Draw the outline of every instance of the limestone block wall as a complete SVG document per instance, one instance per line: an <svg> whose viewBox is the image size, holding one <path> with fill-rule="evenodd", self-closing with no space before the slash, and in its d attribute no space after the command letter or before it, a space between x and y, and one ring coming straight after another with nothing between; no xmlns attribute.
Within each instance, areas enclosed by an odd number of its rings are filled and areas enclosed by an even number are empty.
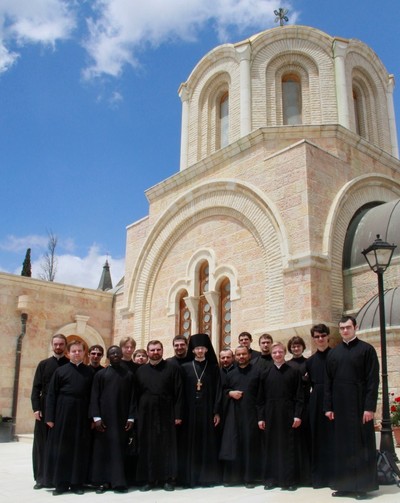
<svg viewBox="0 0 400 503"><path fill-rule="evenodd" d="M57 333L63 333L67 336L74 334L83 338L88 345L99 343L106 348L111 344L113 336L113 324L112 297L111 293L75 287L7 274L0 273L1 338L3 349L0 355L0 415L11 416L14 381L14 373L17 339L21 332L20 316L22 311L28 314L26 333L22 343L21 365L18 395L16 433L32 432L33 423L30 399L33 378L38 362L51 355L51 337Z"/></svg>

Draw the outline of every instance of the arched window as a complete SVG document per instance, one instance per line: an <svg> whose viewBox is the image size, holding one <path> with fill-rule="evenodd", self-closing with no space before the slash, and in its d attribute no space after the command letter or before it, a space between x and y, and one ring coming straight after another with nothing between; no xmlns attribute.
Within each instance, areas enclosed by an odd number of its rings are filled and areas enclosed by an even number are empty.
<svg viewBox="0 0 400 503"><path fill-rule="evenodd" d="M367 137L366 130L366 124L364 110L363 98L362 93L359 88L355 87L353 89L353 101L354 105L355 125L356 131L360 136Z"/></svg>
<svg viewBox="0 0 400 503"><path fill-rule="evenodd" d="M222 148L228 145L229 141L229 94L225 93L221 98L219 102L219 137L220 135L219 142L219 147Z"/></svg>
<svg viewBox="0 0 400 503"><path fill-rule="evenodd" d="M221 284L220 291L220 339L219 348L230 347L231 343L231 312L230 283L229 279L225 279Z"/></svg>
<svg viewBox="0 0 400 503"><path fill-rule="evenodd" d="M295 74L292 73L286 74L282 77L282 99L283 121L283 125L297 125L302 124L302 96L301 83L300 78Z"/></svg>
<svg viewBox="0 0 400 503"><path fill-rule="evenodd" d="M212 320L212 316L211 307L206 298L204 293L209 291L209 264L205 261L201 266L199 272L199 329L200 333L204 333L209 335L211 337L212 326L211 324Z"/></svg>
<svg viewBox="0 0 400 503"><path fill-rule="evenodd" d="M188 295L186 291L183 291L180 296L179 301L179 321L177 329L177 333L184 336L188 338L191 334L191 317L190 312L188 308L184 299Z"/></svg>

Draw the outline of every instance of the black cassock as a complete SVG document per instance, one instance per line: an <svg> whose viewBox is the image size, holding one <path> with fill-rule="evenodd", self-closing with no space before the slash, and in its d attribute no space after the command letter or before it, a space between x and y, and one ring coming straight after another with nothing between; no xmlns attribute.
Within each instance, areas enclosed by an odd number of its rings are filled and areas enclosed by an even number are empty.
<svg viewBox="0 0 400 503"><path fill-rule="evenodd" d="M125 430L127 419L136 419L136 411L134 397L133 374L121 365L110 366L100 371L94 376L91 396L90 411L91 417L100 417L106 426L105 432L95 431L90 472L90 480L94 485L110 484L112 488L128 486L125 471L125 462L128 440L128 434Z"/></svg>
<svg viewBox="0 0 400 503"><path fill-rule="evenodd" d="M223 394L228 396L229 391L238 390L243 392L242 397L238 400L229 397L227 406L220 453L220 459L224 461L223 479L224 483L235 484L260 482L261 476L262 433L257 424L257 411L256 407L259 378L259 370L250 364L244 368L236 367L227 374Z"/></svg>
<svg viewBox="0 0 400 503"><path fill-rule="evenodd" d="M324 384L326 368L326 358L330 350L329 346L325 351L316 351L311 357L307 359L306 366L309 377L311 387L311 391L309 405L309 413L311 437L311 468L312 484L313 488L329 487L331 483L333 468L333 422L326 417L323 410L324 388Z"/></svg>
<svg viewBox="0 0 400 503"><path fill-rule="evenodd" d="M363 411L376 411L379 382L379 365L376 350L369 344L356 338L347 344L343 342L329 352L326 363L326 371L324 405L324 411L334 411L334 464L335 465L333 488L342 491L368 492L378 489L376 462L376 451L374 427L374 420L362 424Z"/></svg>
<svg viewBox="0 0 400 503"><path fill-rule="evenodd" d="M44 484L45 447L49 428L46 423L46 419L45 415L46 409L46 400L49 386L53 373L60 367L70 362L69 359L63 355L60 359L53 356L40 362L37 367L34 378L31 395L32 411L41 411L42 415L41 421L35 420L33 447L32 452L33 470L34 478L38 484Z"/></svg>
<svg viewBox="0 0 400 503"><path fill-rule="evenodd" d="M93 371L83 363L76 365L71 362L56 370L50 383L46 409L46 421L54 422L54 427L50 428L46 450L46 481L48 485L58 487L79 486L87 481L90 443L90 431L89 407L91 387L93 376Z"/></svg>
<svg viewBox="0 0 400 503"><path fill-rule="evenodd" d="M306 366L307 358L301 356L297 358L293 358L287 362L288 365L298 369L301 374L304 399L303 410L301 418L302 422L296 433L300 437L300 441L297 445L297 451L299 471L299 483L302 485L307 486L311 485L311 454L310 450L311 446L311 436L309 418L310 384Z"/></svg>
<svg viewBox="0 0 400 503"><path fill-rule="evenodd" d="M164 482L177 477L177 452L176 429L181 427L175 425L175 419L182 419L183 410L182 389L182 379L180 370L177 366L163 360L156 365L145 364L139 367L136 373L136 385L135 390L137 395L138 411L138 423L139 445L137 476L138 482Z"/></svg>
<svg viewBox="0 0 400 503"><path fill-rule="evenodd" d="M205 360L201 362L194 360L181 366L184 382L185 406L185 412L183 424L182 438L186 453L183 463L183 473L180 477L185 485L190 487L216 485L221 482L221 469L219 460L220 428L214 426L214 414L221 414L221 389L220 370L218 365ZM201 386L197 386L199 377L201 381Z"/></svg>
<svg viewBox="0 0 400 503"><path fill-rule="evenodd" d="M282 487L296 485L299 481L299 468L297 463L298 459L296 453L300 440L297 429L291 427L295 417L301 418L303 406L303 391L300 371L285 363L278 369L274 364L261 373L258 397L258 420L266 423L264 434L264 458L263 475L265 482Z"/></svg>

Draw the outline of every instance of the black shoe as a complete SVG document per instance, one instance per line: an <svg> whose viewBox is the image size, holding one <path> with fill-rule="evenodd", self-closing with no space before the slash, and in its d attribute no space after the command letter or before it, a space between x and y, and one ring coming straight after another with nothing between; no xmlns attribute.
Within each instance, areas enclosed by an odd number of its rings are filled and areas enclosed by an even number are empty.
<svg viewBox="0 0 400 503"><path fill-rule="evenodd" d="M114 488L114 493L127 493L128 491L127 487L123 486L118 486Z"/></svg>
<svg viewBox="0 0 400 503"><path fill-rule="evenodd" d="M276 486L272 483L268 483L264 486L264 490L270 490L275 488Z"/></svg>
<svg viewBox="0 0 400 503"><path fill-rule="evenodd" d="M84 491L82 487L73 487L75 488L71 488L71 492L77 495L83 495L84 493Z"/></svg>
<svg viewBox="0 0 400 503"><path fill-rule="evenodd" d="M34 490L39 490L45 487L44 486L44 485L40 483L36 483L33 487Z"/></svg>
<svg viewBox="0 0 400 503"><path fill-rule="evenodd" d="M154 485L155 484L151 484L150 483L146 484L140 488L140 491L143 492L147 492L153 489Z"/></svg>
<svg viewBox="0 0 400 503"><path fill-rule="evenodd" d="M356 492L355 495L355 499L358 500L364 500L368 499L368 497L366 492Z"/></svg>
<svg viewBox="0 0 400 503"><path fill-rule="evenodd" d="M291 485L289 486L284 486L280 489L290 491L295 491L297 490L297 486Z"/></svg>
<svg viewBox="0 0 400 503"><path fill-rule="evenodd" d="M173 491L175 490L175 486L172 484L168 482L166 482L163 487L164 490L167 491Z"/></svg>
<svg viewBox="0 0 400 503"><path fill-rule="evenodd" d="M255 484L251 483L245 483L245 488L251 489L255 488Z"/></svg>
<svg viewBox="0 0 400 503"><path fill-rule="evenodd" d="M64 494L69 490L65 489L57 489L57 488L53 490L52 493L53 496L56 496Z"/></svg>
<svg viewBox="0 0 400 503"><path fill-rule="evenodd" d="M106 484L105 484L98 486L98 488L96 490L96 494L102 494L108 490L109 488L110 487Z"/></svg>
<svg viewBox="0 0 400 503"><path fill-rule="evenodd" d="M347 491L335 491L332 493L332 497L347 497L349 496L349 492Z"/></svg>

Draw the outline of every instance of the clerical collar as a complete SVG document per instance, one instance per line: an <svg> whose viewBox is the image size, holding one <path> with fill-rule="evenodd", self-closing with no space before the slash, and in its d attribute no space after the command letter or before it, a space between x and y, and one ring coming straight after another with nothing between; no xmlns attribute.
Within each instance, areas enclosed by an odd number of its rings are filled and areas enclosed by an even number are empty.
<svg viewBox="0 0 400 503"><path fill-rule="evenodd" d="M356 339L357 339L357 338L356 334L351 340L346 341L342 339L343 343L346 343L344 344L348 345Z"/></svg>
<svg viewBox="0 0 400 503"><path fill-rule="evenodd" d="M57 360L58 360L64 357L64 355L58 356L60 355L53 354L53 357Z"/></svg>
<svg viewBox="0 0 400 503"><path fill-rule="evenodd" d="M283 364L278 364L274 362L274 364L278 369L282 368L280 367L283 366L285 362L281 363Z"/></svg>

